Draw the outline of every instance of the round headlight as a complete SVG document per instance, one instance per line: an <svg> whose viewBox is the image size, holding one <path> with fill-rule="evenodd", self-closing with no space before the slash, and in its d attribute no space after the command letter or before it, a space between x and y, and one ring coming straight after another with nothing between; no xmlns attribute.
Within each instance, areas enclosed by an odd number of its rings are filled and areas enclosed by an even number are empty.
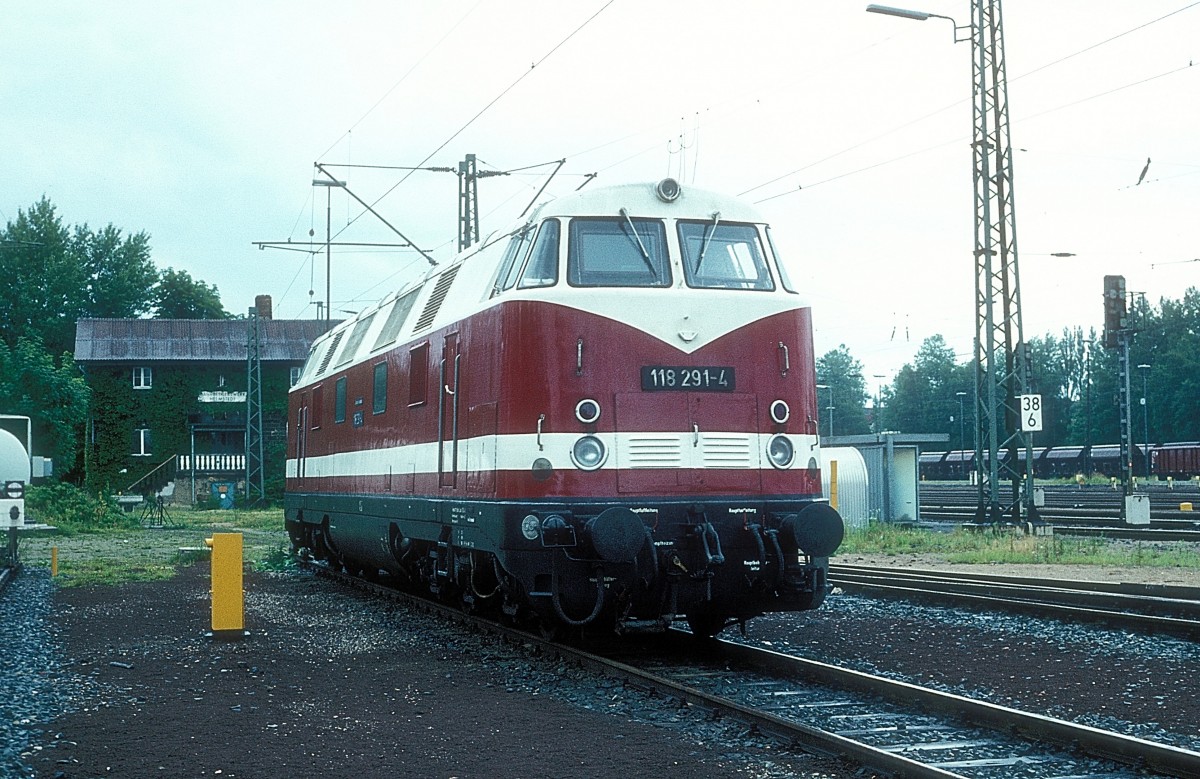
<svg viewBox="0 0 1200 779"><path fill-rule="evenodd" d="M789 467L793 461L795 452L794 447L790 439L782 435L776 435L770 439L767 448L768 457L774 467L782 469Z"/></svg>
<svg viewBox="0 0 1200 779"><path fill-rule="evenodd" d="M655 186L655 192L658 198L665 202L672 202L680 196L681 192L681 187L678 181L672 178L664 178Z"/></svg>
<svg viewBox="0 0 1200 779"><path fill-rule="evenodd" d="M575 408L575 414L578 420L584 424L591 424L596 422L601 416L601 409L597 401L590 399L585 399L580 401Z"/></svg>
<svg viewBox="0 0 1200 779"><path fill-rule="evenodd" d="M602 466L606 458L606 448L601 440L593 436L586 436L577 440L572 449L571 456L574 463L578 468L588 471L595 470Z"/></svg>
<svg viewBox="0 0 1200 779"><path fill-rule="evenodd" d="M537 540L540 534L541 523L538 517L531 514L523 518L521 525L521 531L523 536L528 540L532 541Z"/></svg>
<svg viewBox="0 0 1200 779"><path fill-rule="evenodd" d="M773 421L778 424L783 424L787 422L790 417L790 409L787 403L782 400L774 400L770 407L770 414Z"/></svg>

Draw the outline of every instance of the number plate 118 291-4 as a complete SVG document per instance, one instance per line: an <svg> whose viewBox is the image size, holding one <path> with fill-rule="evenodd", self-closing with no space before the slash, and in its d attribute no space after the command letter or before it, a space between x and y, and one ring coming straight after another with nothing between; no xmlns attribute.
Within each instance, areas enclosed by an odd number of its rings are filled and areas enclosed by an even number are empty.
<svg viewBox="0 0 1200 779"><path fill-rule="evenodd" d="M643 391L692 391L733 392L735 388L735 372L733 367L683 367L661 366L642 366L641 371L641 387Z"/></svg>

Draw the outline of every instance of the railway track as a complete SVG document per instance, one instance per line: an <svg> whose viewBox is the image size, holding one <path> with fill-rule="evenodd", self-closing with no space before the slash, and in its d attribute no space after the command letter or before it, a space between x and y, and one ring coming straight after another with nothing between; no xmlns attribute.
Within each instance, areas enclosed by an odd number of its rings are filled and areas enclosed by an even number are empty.
<svg viewBox="0 0 1200 779"><path fill-rule="evenodd" d="M515 643L533 646L540 654L572 663L685 706L698 707L716 717L728 717L790 748L840 757L871 770L893 776L926 779L1011 777L1117 779L1153 776L1200 777L1200 753L1017 710L730 641L699 641L679 630L657 637L626 637L597 652L553 642L421 598L308 563L319 575L459 621Z"/></svg>
<svg viewBox="0 0 1200 779"><path fill-rule="evenodd" d="M0 568L0 595L6 590L11 580L16 576L19 571L19 566L11 565L6 565Z"/></svg>
<svg viewBox="0 0 1200 779"><path fill-rule="evenodd" d="M833 565L830 570L831 582L845 590L949 604L979 607L1063 620L1095 622L1118 628L1173 635L1194 640L1200 638L1200 588L1178 586L1060 580L955 572L845 565Z"/></svg>
<svg viewBox="0 0 1200 779"><path fill-rule="evenodd" d="M1130 527L1121 521L1122 494L1107 487L1088 486L1083 488L1066 485L1046 485L1045 490L1045 505L1039 509L1041 518L1054 526L1056 533L1067 535L1097 536L1138 540L1175 541L1200 541L1200 492L1189 487L1172 490L1156 488L1145 491L1150 497L1151 511L1149 527ZM977 500L976 488L966 484L923 483L920 498L922 521L930 523L974 523ZM1179 508L1186 504L1193 504L1197 510L1189 511Z"/></svg>

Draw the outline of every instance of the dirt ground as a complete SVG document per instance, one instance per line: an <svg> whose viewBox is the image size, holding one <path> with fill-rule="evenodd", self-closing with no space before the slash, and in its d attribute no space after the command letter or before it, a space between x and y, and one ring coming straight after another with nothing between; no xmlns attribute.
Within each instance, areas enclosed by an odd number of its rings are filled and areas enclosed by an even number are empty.
<svg viewBox="0 0 1200 779"><path fill-rule="evenodd" d="M621 688L597 689L596 681L546 667L529 675L530 658L510 648L496 646L359 594L298 574L252 574L246 579L248 640L216 642L201 635L209 625L208 566L201 562L168 582L58 589L56 606L71 670L94 681L95 699L79 701L80 709L46 725L46 743L27 759L41 777L322 777L404 776L419 777L593 777L674 776L700 777L759 776L850 777L852 772L828 761L715 739L699 742L683 732L606 714L605 708L627 695ZM559 686L591 687L582 705L559 697ZM769 774L750 765L780 767Z"/></svg>
<svg viewBox="0 0 1200 779"><path fill-rule="evenodd" d="M348 590L298 574L249 574L246 579L248 640L217 643L202 636L209 625L209 567L202 561L167 581L56 590L55 615L68 664L60 673L82 675L89 681L73 712L45 725L45 739L26 759L41 778L68 779L107 776L334 777L351 776L604 778L658 775L700 777L851 777L854 768L784 751L730 730L689 724L687 714L662 718L662 704L572 669L561 668ZM798 648L802 653L952 687L997 691L997 701L1044 710L1051 690L1055 715L1067 718L1104 716L1192 733L1200 674L1190 655L1169 660L1089 646L1091 633L1052 636L997 634L988 625L933 622L887 611L845 609L833 599L816 613L765 617L752 625L752 635ZM1042 566L950 565L934 557L846 555L834 563L984 571L1033 576L1200 585L1200 572L1179 569ZM167 533L153 544L177 549L185 534ZM70 549L66 560L95 552Z"/></svg>

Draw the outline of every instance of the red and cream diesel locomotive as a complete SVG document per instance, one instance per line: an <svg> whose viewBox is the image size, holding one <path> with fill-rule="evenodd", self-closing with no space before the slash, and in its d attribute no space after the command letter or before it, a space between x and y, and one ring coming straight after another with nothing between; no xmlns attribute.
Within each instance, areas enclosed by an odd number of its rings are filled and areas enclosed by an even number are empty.
<svg viewBox="0 0 1200 779"><path fill-rule="evenodd" d="M487 239L318 339L290 396L285 521L295 550L369 577L386 575L473 607L536 620L549 629L567 626L619 631L667 626L679 618L705 637L765 612L815 609L827 594L828 559L843 538L843 520L822 498L810 311L784 272L764 220L741 201L666 181L585 190L541 205L518 229Z"/></svg>

